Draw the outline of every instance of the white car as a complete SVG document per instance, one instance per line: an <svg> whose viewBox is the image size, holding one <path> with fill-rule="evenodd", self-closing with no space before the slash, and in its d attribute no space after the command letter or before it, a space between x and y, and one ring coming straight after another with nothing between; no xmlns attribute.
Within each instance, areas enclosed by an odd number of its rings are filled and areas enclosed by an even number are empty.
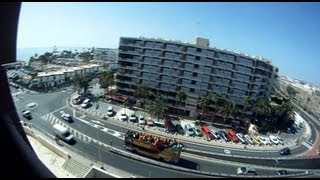
<svg viewBox="0 0 320 180"><path fill-rule="evenodd" d="M203 136L203 134L198 127L194 127L192 128L195 133L196 136Z"/></svg>
<svg viewBox="0 0 320 180"><path fill-rule="evenodd" d="M252 173L256 175L256 170L253 168L249 166L244 166L246 167L241 167L237 168L237 174L240 175L245 174Z"/></svg>
<svg viewBox="0 0 320 180"><path fill-rule="evenodd" d="M236 135L241 142L241 143L245 144L246 142L244 139L244 135L241 133L236 133Z"/></svg>
<svg viewBox="0 0 320 180"><path fill-rule="evenodd" d="M120 120L124 121L127 120L127 115L123 113L120 115Z"/></svg>
<svg viewBox="0 0 320 180"><path fill-rule="evenodd" d="M245 140L250 144L254 144L253 143L250 136L247 134L245 135L244 136Z"/></svg>
<svg viewBox="0 0 320 180"><path fill-rule="evenodd" d="M107 110L107 114L108 116L112 116L113 114L113 107L111 106L109 106Z"/></svg>
<svg viewBox="0 0 320 180"><path fill-rule="evenodd" d="M138 121L139 124L141 125L145 125L146 123L146 122L143 116L139 116Z"/></svg>
<svg viewBox="0 0 320 180"><path fill-rule="evenodd" d="M28 118L26 119L31 118L31 112L27 110L23 110L22 113L23 117Z"/></svg>
<svg viewBox="0 0 320 180"><path fill-rule="evenodd" d="M137 117L133 114L131 114L129 118L129 121L132 122L136 122Z"/></svg>
<svg viewBox="0 0 320 180"><path fill-rule="evenodd" d="M259 136L258 137L259 141L264 145L271 145L271 143L269 139L270 138Z"/></svg>
<svg viewBox="0 0 320 180"><path fill-rule="evenodd" d="M67 121L72 121L72 119L71 115L70 115L66 113L65 113L61 115L62 118Z"/></svg>
<svg viewBox="0 0 320 180"><path fill-rule="evenodd" d="M83 108L86 108L90 105L86 103L82 103L80 106Z"/></svg>
<svg viewBox="0 0 320 180"><path fill-rule="evenodd" d="M210 130L211 134L213 135L215 139L220 139L220 135L218 134L219 133L213 130Z"/></svg>
<svg viewBox="0 0 320 180"><path fill-rule="evenodd" d="M280 144L279 138L277 136L271 135L270 134L269 138L272 143L276 145Z"/></svg>

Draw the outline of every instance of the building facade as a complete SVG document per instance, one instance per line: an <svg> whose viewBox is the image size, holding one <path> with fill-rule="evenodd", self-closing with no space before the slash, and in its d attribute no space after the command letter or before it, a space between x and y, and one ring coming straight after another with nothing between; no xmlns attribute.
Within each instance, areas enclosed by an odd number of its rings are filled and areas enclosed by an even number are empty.
<svg viewBox="0 0 320 180"><path fill-rule="evenodd" d="M70 83L72 79L75 75L88 75L101 72L103 69L103 67L99 65L93 64L88 64L90 65L85 65L77 67L70 67L61 69L57 71L43 72L39 72L33 82L43 83L44 87L52 87L61 85L66 83Z"/></svg>
<svg viewBox="0 0 320 180"><path fill-rule="evenodd" d="M106 61L117 62L117 57L118 59L117 53L118 55L117 49L105 48L95 48L93 52L94 56L94 60L101 60Z"/></svg>
<svg viewBox="0 0 320 180"><path fill-rule="evenodd" d="M161 93L169 106L170 111L176 111L178 108L184 110L186 116L196 117L199 110L198 105L198 98L201 96L211 96L216 93L228 98L239 106L243 105L245 96L249 96L253 100L263 97L270 97L275 79L277 76L278 69L271 64L269 60L262 58L253 57L235 52L209 47L209 40L198 37L195 44L185 43L177 41L169 41L160 39L121 37L118 52L118 72L116 78L117 92L131 96L137 87L141 85L145 85L152 89ZM175 101L176 91L182 90L186 93L187 97L183 106L177 106Z"/></svg>

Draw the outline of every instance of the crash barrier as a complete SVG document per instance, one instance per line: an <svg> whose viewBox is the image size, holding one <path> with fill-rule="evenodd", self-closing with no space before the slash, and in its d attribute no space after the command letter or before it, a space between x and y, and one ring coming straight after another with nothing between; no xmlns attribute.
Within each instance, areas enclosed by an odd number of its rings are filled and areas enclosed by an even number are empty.
<svg viewBox="0 0 320 180"><path fill-rule="evenodd" d="M188 149L187 147L186 152L197 155L209 157L222 160L238 162L243 163L253 164L266 166L277 167L289 168L302 169L319 169L320 165L320 157L307 157L285 158L272 158L252 157L235 155L227 154L222 154L204 151L197 150L193 149Z"/></svg>
<svg viewBox="0 0 320 180"><path fill-rule="evenodd" d="M23 127L27 135L29 135L34 138L43 145L57 154L65 159L68 159L70 157L69 154L58 147L44 138L44 137L38 134L35 134L33 130L28 127L24 127L26 126Z"/></svg>
<svg viewBox="0 0 320 180"><path fill-rule="evenodd" d="M89 171L87 173L83 178L122 178L119 176L115 175L111 173L100 169L100 168L94 166L92 167L91 167Z"/></svg>
<svg viewBox="0 0 320 180"><path fill-rule="evenodd" d="M161 166L167 168L190 173L194 173L208 176L213 177L235 177L241 178L239 177L254 178L274 178L279 177L279 175L238 175L219 173L210 172L198 170L191 169L180 167L173 165L172 165L147 158L142 157L138 155L133 154L125 151L119 150L115 148L110 148L110 152L111 152L134 159L141 161L146 162L149 164L153 164L159 166ZM306 176L306 173L304 172L300 172L302 173L296 173L280 176L282 177L293 177ZM313 175L313 173L311 172L307 174L309 175Z"/></svg>

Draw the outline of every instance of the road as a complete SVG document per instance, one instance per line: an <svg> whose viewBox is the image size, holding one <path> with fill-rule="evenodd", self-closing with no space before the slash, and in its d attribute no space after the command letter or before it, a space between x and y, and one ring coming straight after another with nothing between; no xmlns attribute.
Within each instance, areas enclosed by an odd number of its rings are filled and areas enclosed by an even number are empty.
<svg viewBox="0 0 320 180"><path fill-rule="evenodd" d="M108 144L112 141L112 146L123 150L123 140L120 138L105 132L97 130L97 128L90 126L93 124L99 125L95 119L89 116L83 117L81 118L75 118L74 123L62 122L69 126L76 138L77 142L73 147L105 163L110 164L125 170L136 173L140 175L147 176L151 171L151 177L204 177L203 175L189 174L191 173L177 171L144 163L136 160L130 159L117 155L111 153L99 147L94 140ZM27 107L25 106L31 102L35 102L38 106L31 110L33 117L31 121L35 127L49 133L52 133L52 123L61 122L60 111L62 111L73 114L73 110L66 106L66 100L72 92L67 90L58 92L43 94L27 94L29 93L20 94L20 100L16 102L16 108L21 119L24 119L19 112L20 112ZM189 163L199 164L202 171L206 171L230 174L234 174L236 169L239 165L238 163L228 164L221 162L208 161L206 158L194 158L190 156L183 156L181 166L184 166ZM275 170L261 167L257 169L258 174L263 174L268 175L275 174ZM125 130L105 122L101 122L103 126L115 131L125 132ZM82 115L78 113L75 113L76 117L81 117ZM87 123L85 123L90 121L91 125Z"/></svg>

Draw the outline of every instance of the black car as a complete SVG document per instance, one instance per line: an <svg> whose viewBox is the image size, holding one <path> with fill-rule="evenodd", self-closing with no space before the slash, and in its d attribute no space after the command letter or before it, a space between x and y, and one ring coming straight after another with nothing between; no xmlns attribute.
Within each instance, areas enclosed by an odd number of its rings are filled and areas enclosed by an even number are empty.
<svg viewBox="0 0 320 180"><path fill-rule="evenodd" d="M284 148L279 151L280 155L289 155L290 153L290 148L286 147L287 148Z"/></svg>
<svg viewBox="0 0 320 180"><path fill-rule="evenodd" d="M278 170L277 173L279 175L287 175L289 173L285 170Z"/></svg>
<svg viewBox="0 0 320 180"><path fill-rule="evenodd" d="M185 134L185 132L181 125L180 124L176 124L175 127L176 132L178 132L178 134L183 135Z"/></svg>
<svg viewBox="0 0 320 180"><path fill-rule="evenodd" d="M219 134L222 138L223 139L227 142L231 141L227 138L227 136L226 132L222 131L218 131Z"/></svg>

